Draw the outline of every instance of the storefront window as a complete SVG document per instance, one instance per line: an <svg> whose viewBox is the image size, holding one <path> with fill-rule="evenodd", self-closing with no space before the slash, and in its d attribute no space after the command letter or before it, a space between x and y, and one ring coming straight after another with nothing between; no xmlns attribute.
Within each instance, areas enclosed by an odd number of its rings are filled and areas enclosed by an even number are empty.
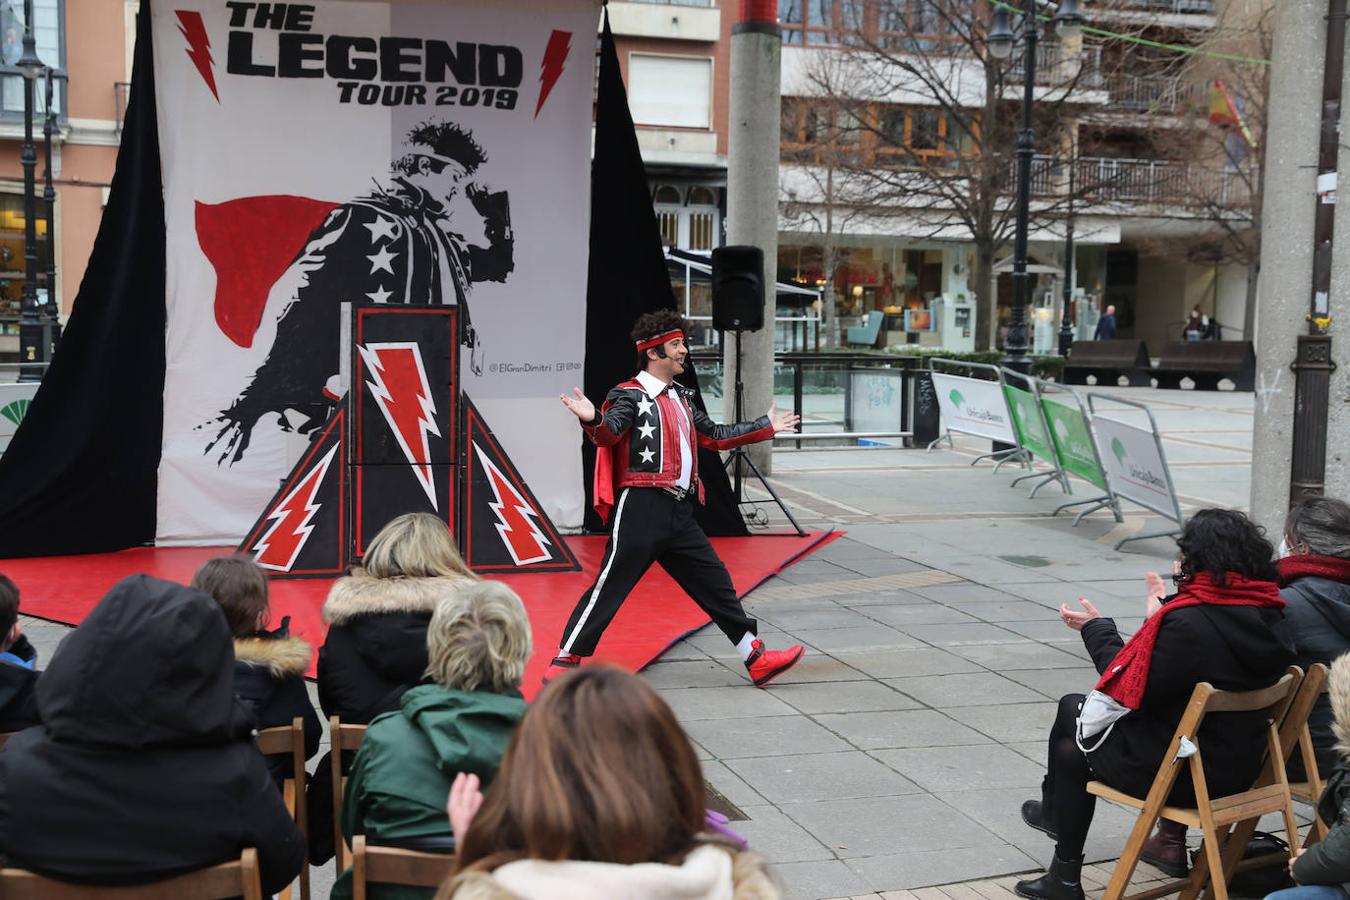
<svg viewBox="0 0 1350 900"><path fill-rule="evenodd" d="M25 223L22 197L17 194L0 193L0 334L17 334L18 320L25 279L24 241ZM36 225L38 240L37 247L37 286L39 299L45 296L47 263L46 224L40 210Z"/></svg>

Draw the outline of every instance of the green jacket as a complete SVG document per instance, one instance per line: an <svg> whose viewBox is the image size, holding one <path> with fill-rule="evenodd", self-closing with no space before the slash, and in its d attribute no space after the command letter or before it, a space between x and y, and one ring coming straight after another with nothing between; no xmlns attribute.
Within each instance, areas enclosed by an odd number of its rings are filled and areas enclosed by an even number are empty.
<svg viewBox="0 0 1350 900"><path fill-rule="evenodd" d="M457 772L477 774L485 785L493 778L511 735L527 706L519 693L465 692L433 684L414 687L403 695L399 710L377 716L371 723L353 762L343 800L341 829L349 844L354 834L365 834L370 845L398 839L451 834L446 809L450 787ZM375 900L430 900L435 890L372 885L369 896ZM336 881L331 897L340 900L351 897L350 868Z"/></svg>
<svg viewBox="0 0 1350 900"><path fill-rule="evenodd" d="M1327 782L1317 807L1318 814L1329 828L1326 839L1314 845L1295 862L1293 874L1300 885L1338 885L1350 895L1350 763L1343 758L1337 764Z"/></svg>

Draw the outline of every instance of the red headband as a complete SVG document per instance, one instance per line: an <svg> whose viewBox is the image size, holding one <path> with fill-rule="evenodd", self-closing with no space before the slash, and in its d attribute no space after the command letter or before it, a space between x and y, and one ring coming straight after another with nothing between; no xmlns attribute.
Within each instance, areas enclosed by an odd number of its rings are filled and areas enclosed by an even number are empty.
<svg viewBox="0 0 1350 900"><path fill-rule="evenodd" d="M662 346L665 342L684 336L682 329L675 329L649 339L637 342L636 347L639 352Z"/></svg>

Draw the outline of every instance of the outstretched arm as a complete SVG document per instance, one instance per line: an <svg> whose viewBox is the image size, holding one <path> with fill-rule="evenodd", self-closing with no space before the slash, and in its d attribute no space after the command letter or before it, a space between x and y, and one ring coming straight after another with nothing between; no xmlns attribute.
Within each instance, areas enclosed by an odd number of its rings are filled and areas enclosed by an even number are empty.
<svg viewBox="0 0 1350 900"><path fill-rule="evenodd" d="M559 395L564 406L577 417L588 437L598 446L608 446L616 443L629 428L634 420L636 408L632 397L625 391L617 389L611 392L601 413L597 414L594 404L586 397L580 388L574 388L572 395Z"/></svg>
<svg viewBox="0 0 1350 900"><path fill-rule="evenodd" d="M769 415L762 416L754 421L723 425L717 424L704 412L695 407L691 409L694 427L698 433L698 442L701 447L720 451L772 439L777 430L790 430L799 419L794 415L776 413L772 405Z"/></svg>
<svg viewBox="0 0 1350 900"><path fill-rule="evenodd" d="M793 413L776 411L776 404L771 403L767 416L770 420L776 433L783 432L795 432L801 420L800 416Z"/></svg>

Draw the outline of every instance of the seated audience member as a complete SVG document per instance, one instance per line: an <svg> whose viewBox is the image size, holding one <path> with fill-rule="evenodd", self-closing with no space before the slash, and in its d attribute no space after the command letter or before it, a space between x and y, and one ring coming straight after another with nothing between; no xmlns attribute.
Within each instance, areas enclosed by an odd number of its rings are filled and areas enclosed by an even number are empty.
<svg viewBox="0 0 1350 900"><path fill-rule="evenodd" d="M1049 740L1048 768L1040 800L1027 800L1021 808L1024 821L1056 839L1054 859L1045 875L1017 883L1018 895L1045 900L1083 900L1079 879L1084 845L1095 807L1095 797L1086 791L1087 781L1095 779L1136 796L1146 796L1196 684L1205 680L1221 690L1250 691L1275 684L1295 655L1276 578L1273 547L1242 513L1205 508L1188 520L1178 541L1180 555L1175 594L1160 601L1150 596L1145 622L1127 643L1121 638L1112 619L1102 618L1086 599L1081 612L1061 605L1061 619L1080 634L1101 677L1096 688L1129 710L1103 733L1079 736L1076 721L1085 696L1078 694L1062 697ZM1250 788L1262 764L1267 722L1260 712L1207 716L1199 733L1210 795L1221 796ZM1168 801L1175 804L1193 804L1194 796L1188 773L1182 773Z"/></svg>
<svg viewBox="0 0 1350 900"><path fill-rule="evenodd" d="M475 775L457 775L447 808L458 843L456 873L436 897L463 900L508 897L536 900L560 897L602 897L618 900L645 898L727 898L769 900L781 896L757 856L741 850L739 844L706 830L703 775L692 745L665 702L645 680L610 666L599 665L566 672L548 685L532 703L510 741L497 776L485 797L478 793Z"/></svg>
<svg viewBox="0 0 1350 900"><path fill-rule="evenodd" d="M1315 663L1330 664L1350 648L1350 505L1335 499L1314 496L1299 503L1288 513L1277 566L1282 597L1286 603L1285 616L1290 624L1296 653L1295 663L1306 670ZM1186 826L1161 819L1156 832L1145 844L1140 857L1174 877L1184 877L1188 870ZM1325 780L1337 761L1336 738L1333 733L1331 707L1326 697L1319 698L1308 719L1320 774ZM1289 779L1296 782L1307 780L1302 758L1297 752L1289 760Z"/></svg>
<svg viewBox="0 0 1350 900"><path fill-rule="evenodd" d="M264 892L275 893L297 876L304 861L302 838L253 743L251 716L234 695L232 639L219 605L197 590L137 574L120 581L64 640L37 685L37 700L43 724L12 737L0 755L0 851L10 864L73 882L108 885L144 884L236 858L245 847L257 848Z"/></svg>
<svg viewBox="0 0 1350 900"><path fill-rule="evenodd" d="M234 679L236 695L254 715L256 728L263 729L290 725L297 716L304 720L305 752L307 760L317 752L322 735L322 726L310 701L304 677L311 655L311 647L305 640L289 636L287 617L275 631L265 631L269 616L267 580L262 568L242 555L209 559L194 575L191 586L212 597L221 607L234 638ZM266 761L278 786L292 774L292 760L279 756L269 756Z"/></svg>
<svg viewBox="0 0 1350 900"><path fill-rule="evenodd" d="M1327 837L1310 848L1297 850L1289 865L1290 873L1299 886L1273 892L1265 900L1346 900L1345 884L1350 883L1350 754L1350 698L1350 657L1342 656L1331 667L1329 679L1329 697L1333 718L1330 726L1337 737L1336 749L1339 758L1318 802L1317 811L1322 820L1330 825Z"/></svg>
<svg viewBox="0 0 1350 900"><path fill-rule="evenodd" d="M319 702L326 717L338 716L344 723L367 724L380 713L397 710L404 691L425 681L427 666L427 627L438 602L454 588L476 579L459 556L446 523L427 513L404 514L390 521L367 546L362 565L334 583L321 613L330 627L319 655L317 667ZM331 757L322 758L311 779L308 797L311 863L320 864L332 857Z"/></svg>
<svg viewBox="0 0 1350 900"><path fill-rule="evenodd" d="M36 700L36 686L39 674L36 668L37 652L23 635L18 621L19 601L19 590L12 580L0 573L0 732L16 732L40 723Z"/></svg>
<svg viewBox="0 0 1350 900"><path fill-rule="evenodd" d="M531 631L526 611L519 597L501 582L468 582L441 600L427 630L430 684L415 686L402 695L400 709L374 718L352 765L342 808L342 831L349 843L355 834L365 834L368 844L408 846L417 849L448 852L452 841L445 808L455 772L473 773L485 784L491 781L515 726L527 707L518 689L531 651ZM386 900L430 900L435 890L373 884L369 896ZM350 872L340 878L333 889L333 898L351 897Z"/></svg>

